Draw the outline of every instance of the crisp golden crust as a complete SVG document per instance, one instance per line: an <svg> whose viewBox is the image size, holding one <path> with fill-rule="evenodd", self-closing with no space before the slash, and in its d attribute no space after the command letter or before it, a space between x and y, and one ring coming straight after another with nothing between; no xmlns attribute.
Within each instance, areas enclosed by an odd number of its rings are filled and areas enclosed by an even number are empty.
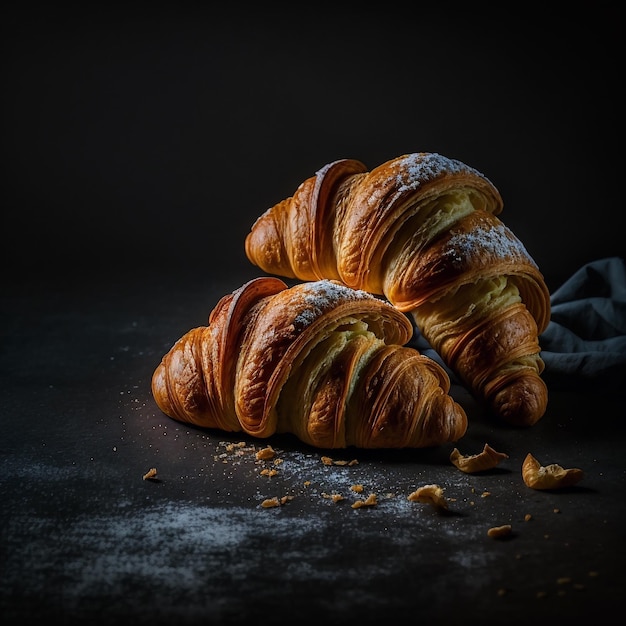
<svg viewBox="0 0 626 626"><path fill-rule="evenodd" d="M246 253L252 262L269 273L308 280L334 278L352 287L385 297L398 309L411 314L424 337L477 396L498 415L515 424L533 424L544 414L547 403L547 389L538 378L543 370L538 339L550 320L550 297L543 276L520 240L498 217L504 206L498 190L483 174L461 162L431 153L404 154L369 171L358 161L346 159L330 163L302 184L295 195L270 208L254 225L246 240Z"/></svg>
<svg viewBox="0 0 626 626"><path fill-rule="evenodd" d="M220 301L209 317L209 326L190 330L172 347L155 370L152 382L154 398L163 412L175 419L206 427L245 432L262 439L278 432L289 432L311 445L322 448L365 447L430 447L460 438L467 429L467 418L462 408L448 395L450 380L439 365L405 345L413 334L410 319L386 301L334 281L325 280L299 284L291 288L277 278L256 278Z"/></svg>
<svg viewBox="0 0 626 626"><path fill-rule="evenodd" d="M339 267L340 277L346 284L378 293L382 293L382 281L373 281L372 269L381 267L388 248L396 245L394 239L402 236L403 225L409 221L415 225L426 221L431 215L434 200L459 189L466 190L475 204L494 213L499 213L503 207L499 192L483 175L463 163L432 153L406 154L378 166L361 179L351 195L350 206L341 229ZM412 226L410 235L416 230Z"/></svg>
<svg viewBox="0 0 626 626"><path fill-rule="evenodd" d="M543 466L531 453L528 453L523 462L521 471L523 480L526 485L532 489L543 490L560 489L574 486L584 478L584 472L579 468L564 468L560 465L555 463Z"/></svg>

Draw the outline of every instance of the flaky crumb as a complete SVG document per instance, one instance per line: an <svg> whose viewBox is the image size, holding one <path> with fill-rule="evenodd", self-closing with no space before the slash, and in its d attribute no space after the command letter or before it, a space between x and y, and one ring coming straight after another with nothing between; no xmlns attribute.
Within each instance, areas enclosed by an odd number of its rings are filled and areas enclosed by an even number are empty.
<svg viewBox="0 0 626 626"><path fill-rule="evenodd" d="M274 498L269 498L264 500L261 503L261 507L264 508L269 508L276 507L280 506L280 502L278 498L276 497L272 497Z"/></svg>
<svg viewBox="0 0 626 626"><path fill-rule="evenodd" d="M350 487L350 490L357 493L362 493L364 489L363 485L359 484L355 484Z"/></svg>
<svg viewBox="0 0 626 626"><path fill-rule="evenodd" d="M375 506L377 503L377 497L375 493L371 493L365 500L357 500L351 505L353 509L357 509L366 506Z"/></svg>
<svg viewBox="0 0 626 626"><path fill-rule="evenodd" d="M271 446L267 446L257 452L255 456L257 460L269 460L275 457L275 450Z"/></svg>
<svg viewBox="0 0 626 626"><path fill-rule="evenodd" d="M528 453L522 465L522 477L524 482L528 487L539 490L556 489L572 486L576 484L582 479L584 475L582 470L577 468L565 469L557 464L551 464L543 467L539 462L532 454Z"/></svg>
<svg viewBox="0 0 626 626"><path fill-rule="evenodd" d="M450 456L450 460L457 468L466 473L474 473L488 470L493 468L503 460L509 458L507 454L498 452L486 443L481 453L470 455L462 455L458 448L454 448Z"/></svg>
<svg viewBox="0 0 626 626"><path fill-rule="evenodd" d="M326 456L322 456L321 459L322 463L326 465L343 466L353 466L358 464L358 460L354 459L350 461L340 460L334 460L330 457Z"/></svg>
<svg viewBox="0 0 626 626"><path fill-rule="evenodd" d="M335 493L329 494L324 492L321 494L323 498L332 500L332 501L336 503L341 501L345 499L344 498L341 494L337 493Z"/></svg>
<svg viewBox="0 0 626 626"><path fill-rule="evenodd" d="M225 446L227 451L232 452L236 451L238 449L245 448L246 444L247 443L242 441L240 442L235 443L229 442L220 442L222 443L220 444Z"/></svg>
<svg viewBox="0 0 626 626"><path fill-rule="evenodd" d="M512 532L512 526L509 524L489 528L487 532L487 536L494 538L502 538L510 536Z"/></svg>
<svg viewBox="0 0 626 626"><path fill-rule="evenodd" d="M443 494L444 490L438 485L430 484L421 487L408 495L407 499L410 501L430 504L440 509L448 509L448 503Z"/></svg>
<svg viewBox="0 0 626 626"><path fill-rule="evenodd" d="M269 498L262 501L260 506L263 508L272 508L277 507L283 505L292 500L295 496L287 495L279 498L277 497Z"/></svg>
<svg viewBox="0 0 626 626"><path fill-rule="evenodd" d="M152 480L156 479L157 475L157 470L156 468L152 468L148 470L149 471L142 476L143 480Z"/></svg>
<svg viewBox="0 0 626 626"><path fill-rule="evenodd" d="M272 468L272 469L265 468L260 471L260 474L265 476L272 477L278 474L278 470Z"/></svg>

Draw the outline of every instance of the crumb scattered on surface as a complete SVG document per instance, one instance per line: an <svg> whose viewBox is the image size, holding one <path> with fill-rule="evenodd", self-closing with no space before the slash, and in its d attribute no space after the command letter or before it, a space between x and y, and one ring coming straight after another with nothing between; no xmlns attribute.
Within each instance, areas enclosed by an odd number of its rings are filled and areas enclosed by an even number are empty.
<svg viewBox="0 0 626 626"><path fill-rule="evenodd" d="M278 474L278 470L274 469L265 468L260 471L260 474L265 476L272 477Z"/></svg>
<svg viewBox="0 0 626 626"><path fill-rule="evenodd" d="M273 459L276 453L274 449L270 445L256 452L256 460L268 460Z"/></svg>
<svg viewBox="0 0 626 626"><path fill-rule="evenodd" d="M263 508L269 508L281 506L278 498L277 497L273 497L273 498L264 499L260 506Z"/></svg>
<svg viewBox="0 0 626 626"><path fill-rule="evenodd" d="M321 459L322 463L326 465L343 466L353 466L358 464L358 461L355 459L349 461L343 460L335 460L328 456L322 456Z"/></svg>
<svg viewBox="0 0 626 626"><path fill-rule="evenodd" d="M323 498L332 500L332 501L336 503L341 501L345 499L344 498L341 494L337 493L333 493L329 494L324 492L321 494Z"/></svg>
<svg viewBox="0 0 626 626"><path fill-rule="evenodd" d="M353 503L352 506L353 509L357 509L366 506L375 506L377 503L377 497L375 493L371 493L365 500L358 500Z"/></svg>
<svg viewBox="0 0 626 626"><path fill-rule="evenodd" d="M272 508L281 506L292 500L294 496L287 495L289 496L275 497L269 498L262 501L260 506L263 508Z"/></svg>
<svg viewBox="0 0 626 626"><path fill-rule="evenodd" d="M556 489L573 486L582 480L584 476L583 470L576 468L565 469L561 466L557 464L551 464L544 466L529 452L522 463L522 477L524 482L528 487L539 490Z"/></svg>
<svg viewBox="0 0 626 626"><path fill-rule="evenodd" d="M448 503L443 494L444 490L439 485L433 484L429 484L421 487L409 494L407 498L409 501L430 504L440 509L448 509Z"/></svg>
<svg viewBox="0 0 626 626"><path fill-rule="evenodd" d="M512 526L509 524L488 528L487 534L489 537L496 538L502 538L510 536L512 532Z"/></svg>
<svg viewBox="0 0 626 626"><path fill-rule="evenodd" d="M157 475L157 469L155 468L151 468L142 476L143 480L152 480L156 479Z"/></svg>
<svg viewBox="0 0 626 626"><path fill-rule="evenodd" d="M496 466L503 460L509 458L507 454L499 452L494 449L486 442L483 449L480 453L472 455L462 455L458 448L454 448L450 455L450 460L453 465L465 473L475 473L492 469Z"/></svg>

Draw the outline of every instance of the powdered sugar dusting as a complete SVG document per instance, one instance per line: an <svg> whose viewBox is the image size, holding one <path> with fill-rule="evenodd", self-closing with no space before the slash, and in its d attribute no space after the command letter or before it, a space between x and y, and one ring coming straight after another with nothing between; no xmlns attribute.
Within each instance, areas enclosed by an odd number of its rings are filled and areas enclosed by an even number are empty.
<svg viewBox="0 0 626 626"><path fill-rule="evenodd" d="M326 311L347 300L369 300L373 299L373 295L361 290L356 290L335 282L326 279L320 281L305 283L300 286L303 294L304 302L308 305L295 318L295 324L305 326L311 323Z"/></svg>
<svg viewBox="0 0 626 626"><path fill-rule="evenodd" d="M509 258L523 259L535 264L523 244L512 233L507 227L502 224L497 226L478 227L469 232L459 233L452 236L446 253L454 255L458 261L477 253L486 257Z"/></svg>
<svg viewBox="0 0 626 626"><path fill-rule="evenodd" d="M413 153L402 157L397 161L399 172L396 176L397 187L399 192L413 191L425 182L435 179L445 173L451 174L470 173L485 178L480 172L461 162L435 153Z"/></svg>

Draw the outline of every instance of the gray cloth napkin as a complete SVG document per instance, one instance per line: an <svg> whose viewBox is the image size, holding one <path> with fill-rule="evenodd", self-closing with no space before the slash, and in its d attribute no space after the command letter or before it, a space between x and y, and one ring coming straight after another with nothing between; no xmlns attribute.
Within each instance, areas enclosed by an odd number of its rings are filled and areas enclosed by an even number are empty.
<svg viewBox="0 0 626 626"><path fill-rule="evenodd" d="M626 385L626 261L619 257L609 257L586 264L551 295L551 317L549 325L539 339L542 349L541 356L545 363L544 379L552 386L577 388L581 385L602 386Z"/></svg>

